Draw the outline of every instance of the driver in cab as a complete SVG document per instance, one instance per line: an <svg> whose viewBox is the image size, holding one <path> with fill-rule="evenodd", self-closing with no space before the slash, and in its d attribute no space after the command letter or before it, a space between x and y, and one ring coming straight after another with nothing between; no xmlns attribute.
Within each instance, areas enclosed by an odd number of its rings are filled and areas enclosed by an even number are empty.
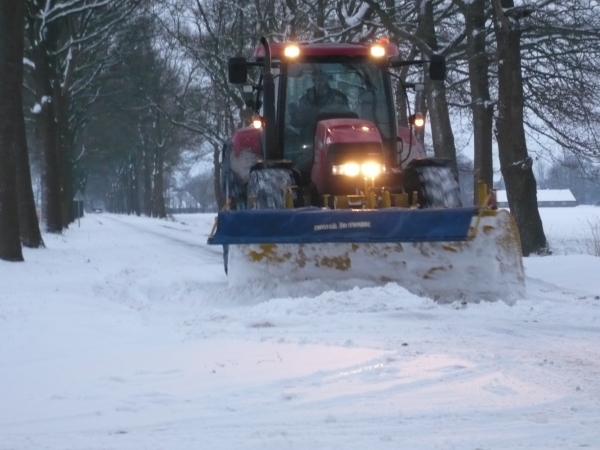
<svg viewBox="0 0 600 450"><path fill-rule="evenodd" d="M291 116L291 124L297 128L303 128L307 126L314 125L315 118L319 112L330 111L349 111L349 105L347 96L342 92L330 86L327 74L322 71L317 69L311 75L313 86L308 89L304 95L299 99L298 104L292 104L290 112Z"/></svg>

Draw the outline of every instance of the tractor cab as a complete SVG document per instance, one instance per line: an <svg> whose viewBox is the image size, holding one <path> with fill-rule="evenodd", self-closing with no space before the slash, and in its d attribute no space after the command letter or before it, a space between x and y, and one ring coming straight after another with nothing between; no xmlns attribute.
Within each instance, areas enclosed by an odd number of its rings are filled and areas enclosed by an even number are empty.
<svg viewBox="0 0 600 450"><path fill-rule="evenodd" d="M390 89L386 85L381 68L369 60L330 62L315 60L311 62L290 62L282 71L282 80L280 90L281 102L278 102L278 122L282 123L282 134L281 145L283 158L293 161L305 178L311 171L314 161L314 145L317 122L328 119L362 119L376 126L385 147L392 148L394 144L392 136L395 117L390 98ZM361 122L346 120L348 126L358 126Z"/></svg>
<svg viewBox="0 0 600 450"><path fill-rule="evenodd" d="M390 69L408 64L429 63L431 79L444 79L445 63L443 57L422 61L404 61L400 59L398 47L386 41L374 43L325 43L313 44L269 43L263 38L250 59L235 56L229 60L229 83L242 85L247 107L252 111L253 125L237 130L224 148L224 172L222 184L229 198L237 196L248 204L246 188L253 171L278 167L293 174L293 184L297 189L295 198L306 198L306 191L312 200L293 203L300 206L326 206L323 196L364 195L369 188L386 189L393 193L403 191L402 170L403 162L425 156L412 131L398 127L395 106L395 97L390 77ZM248 72L253 66L260 70L249 83Z"/></svg>

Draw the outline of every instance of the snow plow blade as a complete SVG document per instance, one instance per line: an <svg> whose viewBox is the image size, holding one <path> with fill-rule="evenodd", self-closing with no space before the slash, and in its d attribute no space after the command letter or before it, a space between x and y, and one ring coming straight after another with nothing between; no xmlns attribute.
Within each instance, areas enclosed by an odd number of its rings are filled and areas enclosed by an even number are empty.
<svg viewBox="0 0 600 450"><path fill-rule="evenodd" d="M230 286L242 285L252 280L277 279L289 281L362 279L379 284L394 282L415 294L430 297L440 302L494 300L503 300L510 303L525 294L524 274L518 230L509 212L472 208L432 209L326 210L315 208L292 209L229 211L219 213L216 231L209 239L209 244L229 245L228 273Z"/></svg>

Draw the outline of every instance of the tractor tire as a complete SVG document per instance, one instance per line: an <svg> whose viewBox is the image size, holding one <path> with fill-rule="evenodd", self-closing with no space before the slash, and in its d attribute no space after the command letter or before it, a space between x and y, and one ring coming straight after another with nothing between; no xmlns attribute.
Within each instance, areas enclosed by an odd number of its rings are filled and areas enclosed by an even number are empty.
<svg viewBox="0 0 600 450"><path fill-rule="evenodd" d="M458 176L447 161L435 159L426 159L422 160L413 160L405 170L404 177L404 187L406 192L411 193L416 191L418 195L418 200L419 208L454 208L462 206Z"/></svg>
<svg viewBox="0 0 600 450"><path fill-rule="evenodd" d="M290 170L283 168L263 168L251 172L248 184L248 197L247 209L281 209L285 208L285 193L288 188L295 185L294 176ZM296 204L296 194L294 191L294 201Z"/></svg>
<svg viewBox="0 0 600 450"><path fill-rule="evenodd" d="M244 201L232 201L233 209L281 209L285 208L285 193L287 188L295 185L293 173L290 170L281 168L264 168L251 171L247 189L243 191ZM224 270L227 275L228 272L229 246L224 244L223 249ZM295 192L294 194L294 202L297 201Z"/></svg>

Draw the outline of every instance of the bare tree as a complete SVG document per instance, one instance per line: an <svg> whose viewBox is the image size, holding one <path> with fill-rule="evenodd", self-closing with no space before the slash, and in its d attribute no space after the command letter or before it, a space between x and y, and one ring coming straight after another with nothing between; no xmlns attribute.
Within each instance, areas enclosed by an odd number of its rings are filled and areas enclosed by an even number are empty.
<svg viewBox="0 0 600 450"><path fill-rule="evenodd" d="M31 248L39 248L45 246L41 235L32 186L25 122L23 107L23 84L24 76L23 59L24 51L23 28L13 44L12 50L14 54L15 61L19 60L21 63L14 66L12 82L15 96L15 107L13 112L14 120L15 146L16 180L17 197L19 214L19 227L22 245ZM19 12L24 21L24 9ZM24 7L24 2L20 2L20 9Z"/></svg>
<svg viewBox="0 0 600 450"><path fill-rule="evenodd" d="M95 73L93 69L84 75L77 71L80 58L85 54L97 55L96 50L100 42L111 38L116 27L128 18L140 2L125 0L27 0L27 54L31 64L33 88L35 95L34 111L37 140L42 153L43 205L43 216L47 232L60 233L71 219L68 209L72 203L73 182L72 169L72 147L68 137L74 133L70 121L73 87L78 74L86 78Z"/></svg>
<svg viewBox="0 0 600 450"><path fill-rule="evenodd" d="M181 111L178 118L168 115L170 122L196 133L212 148L215 180L214 187L217 198L224 202L220 190L220 153L224 144L233 131L243 120L244 101L238 88L230 85L227 81L227 60L229 56L249 52L253 44L252 39L251 23L264 31L275 24L275 4L271 3L269 8L260 8L261 2L252 5L248 2L241 2L239 6L220 0L193 4L186 2L169 2L156 12L155 16L160 22L170 44L181 49L182 57L181 65L189 68L183 83L184 88L176 98Z"/></svg>
<svg viewBox="0 0 600 450"><path fill-rule="evenodd" d="M486 22L490 12L487 0L474 0L470 1L454 0L464 17L466 40L466 49L465 56L468 62L468 73L470 96L470 107L472 116L474 149L474 189L480 179L492 188L493 185L493 159L492 151L493 135L492 131L494 107L490 97L489 74L490 59L488 53Z"/></svg>
<svg viewBox="0 0 600 450"><path fill-rule="evenodd" d="M91 109L92 114L79 142L87 149L81 160L81 166L94 176L96 187L99 173L106 178L105 188L109 195L108 208L113 212L143 214L155 217L165 217L165 180L171 167L178 162L180 152L187 147L195 145L189 138L190 132L174 123L182 119L180 94L185 88L185 65L179 63L180 52L175 46L166 45L158 34L153 19L149 16L141 16L129 22L128 29L111 39L111 51L119 56L119 60L110 66L100 77L102 92Z"/></svg>
<svg viewBox="0 0 600 450"><path fill-rule="evenodd" d="M510 209L515 218L520 233L522 250L524 255L549 253L548 247L537 205L537 190L532 168L533 160L528 154L523 121L524 100L521 67L521 32L517 18L506 13L515 6L512 0L494 0L495 24L498 58L498 115L496 121L496 137L498 142L501 171L506 184L507 197Z"/></svg>
<svg viewBox="0 0 600 450"><path fill-rule="evenodd" d="M600 160L600 114L597 107L600 102L599 76L600 68L600 4L591 0L568 0L557 2L538 0L525 7L515 8L513 14L521 17L523 33L522 56L527 113L524 118L530 131L529 137L541 147L550 150L557 145L579 156Z"/></svg>
<svg viewBox="0 0 600 450"><path fill-rule="evenodd" d="M427 89L427 103L431 121L432 137L435 155L449 160L456 171L457 168L455 141L450 119L445 83L442 81L436 81L426 78ZM434 0L421 0L419 21L421 22L419 33L428 46L431 50L425 53L427 57L432 53L439 53L438 38L436 30L436 19L434 15Z"/></svg>

